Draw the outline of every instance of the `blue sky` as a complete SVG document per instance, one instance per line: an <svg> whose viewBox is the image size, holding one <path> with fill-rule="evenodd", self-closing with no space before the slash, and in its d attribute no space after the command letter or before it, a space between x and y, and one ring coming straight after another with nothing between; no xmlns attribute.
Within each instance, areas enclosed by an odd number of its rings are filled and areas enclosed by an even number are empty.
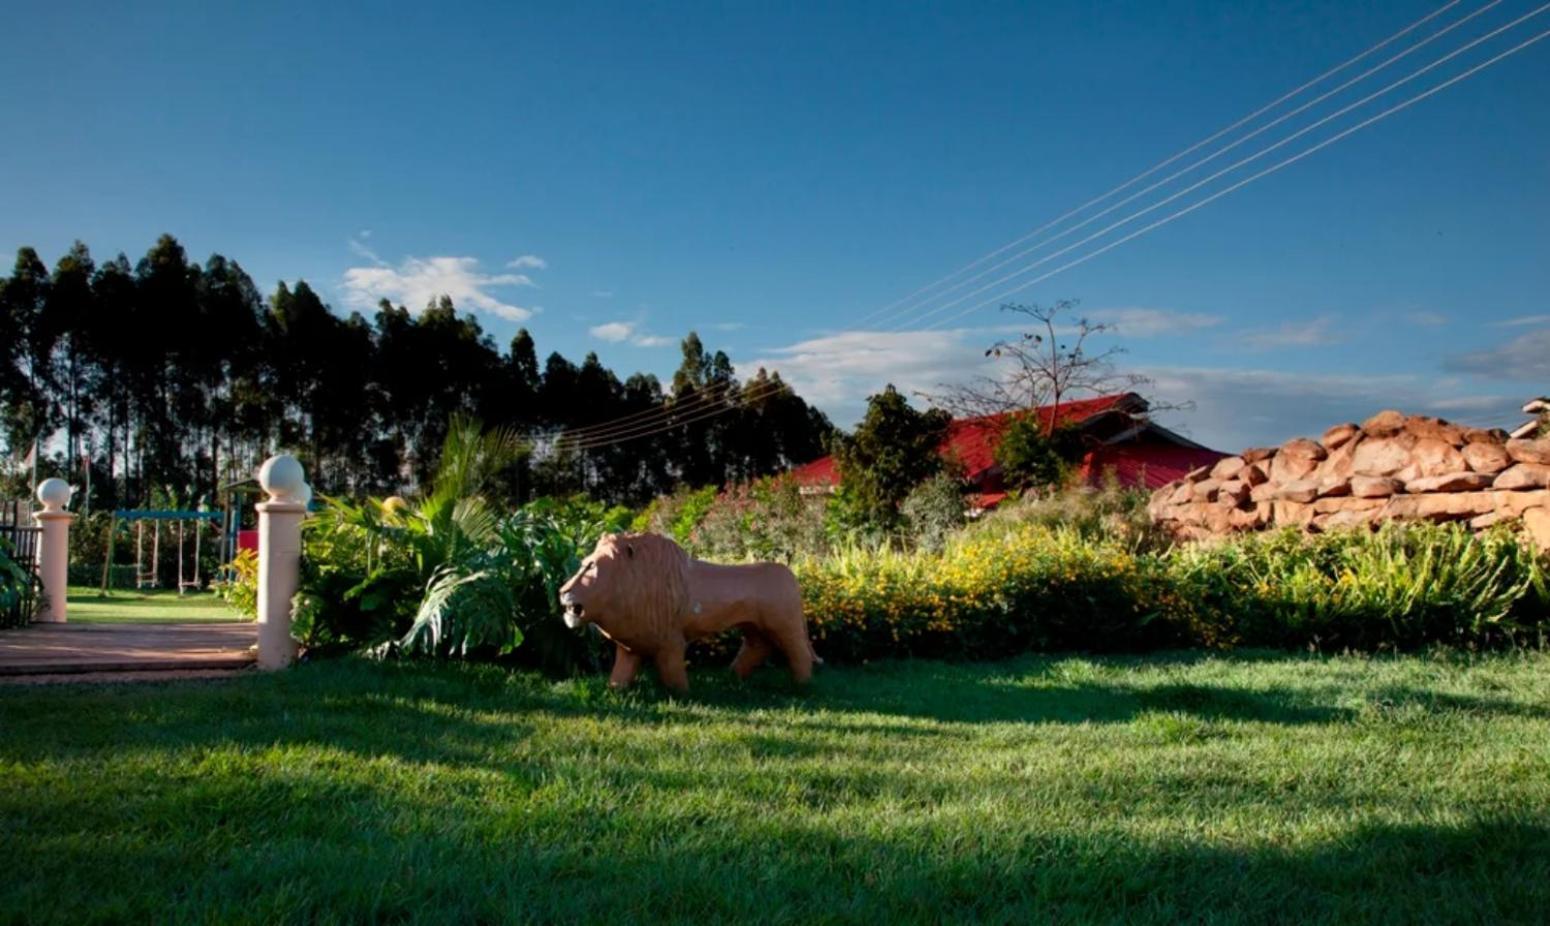
<svg viewBox="0 0 1550 926"><path fill-rule="evenodd" d="M672 371L679 338L691 327L741 365L770 362L844 424L884 381L919 390L972 374L1004 319L990 306L926 333L857 325L866 315L1119 183L1437 8L1437 2L1147 3L562 4L33 4L4 11L1 41L0 248L34 245L50 263L75 239L135 258L166 230L201 260L215 250L239 260L268 292L278 280L308 279L342 312L386 295L417 308L427 293L448 289L503 344L520 324L574 360L594 349L616 370ZM1017 294L1030 301L1077 297L1092 318L1117 322L1127 367L1153 375L1161 397L1197 403L1169 421L1224 449L1287 438L1391 405L1485 425L1516 422L1515 407L1550 383L1550 40L1186 217ZM1226 164L1537 6L1505 0L1443 39L1212 165ZM1550 26L1550 10L1383 99L1394 103ZM1255 164L1269 164L1382 107L1377 102ZM1413 35L1416 39L1486 5L1467 0Z"/></svg>

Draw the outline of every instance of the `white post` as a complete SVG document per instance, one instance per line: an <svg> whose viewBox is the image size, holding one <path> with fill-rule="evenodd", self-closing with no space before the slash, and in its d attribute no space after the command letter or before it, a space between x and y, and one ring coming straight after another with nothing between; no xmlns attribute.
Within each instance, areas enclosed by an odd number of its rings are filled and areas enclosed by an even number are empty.
<svg viewBox="0 0 1550 926"><path fill-rule="evenodd" d="M269 458L261 467L258 478L269 499L257 504L259 541L257 607L258 667L267 671L289 666L297 656L297 645L291 636L291 605L298 587L301 546L301 523L312 495L299 462L293 456L282 454Z"/></svg>
<svg viewBox="0 0 1550 926"><path fill-rule="evenodd" d="M38 485L36 494L44 509L32 515L42 531L36 553L37 571L43 587L43 603L37 617L38 621L64 623L67 619L67 595L69 551L68 542L69 526L75 516L64 510L73 492L64 480L51 477Z"/></svg>

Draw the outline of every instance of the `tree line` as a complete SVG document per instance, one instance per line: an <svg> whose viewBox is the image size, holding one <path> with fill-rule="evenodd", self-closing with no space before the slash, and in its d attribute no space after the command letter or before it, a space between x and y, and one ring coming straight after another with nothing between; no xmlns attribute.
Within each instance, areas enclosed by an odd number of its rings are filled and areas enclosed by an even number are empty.
<svg viewBox="0 0 1550 926"><path fill-rule="evenodd" d="M725 352L708 350L693 332L682 341L682 364L666 387L652 374L635 373L622 380L591 352L578 365L555 351L540 364L534 339L524 328L502 352L474 318L443 296L416 313L383 300L373 315L335 313L307 283L279 284L267 300L238 263L218 254L194 263L176 239L166 234L134 265L122 254L99 264L79 241L49 270L32 247L21 247L10 275L0 279L0 432L7 443L9 494L25 491L31 468L21 465L33 448L41 448L38 472L89 485L92 508L216 504L223 487L247 479L264 456L283 449L302 457L317 490L337 495L388 494L410 490L432 472L451 422L461 416L528 435L524 455L503 474L502 490L510 501L581 491L611 503L637 504L682 485L718 485L773 473L821 455L833 430L826 417L765 369L741 382ZM636 428L587 432L578 430L633 415ZM609 443L601 438L629 435L637 439Z"/></svg>

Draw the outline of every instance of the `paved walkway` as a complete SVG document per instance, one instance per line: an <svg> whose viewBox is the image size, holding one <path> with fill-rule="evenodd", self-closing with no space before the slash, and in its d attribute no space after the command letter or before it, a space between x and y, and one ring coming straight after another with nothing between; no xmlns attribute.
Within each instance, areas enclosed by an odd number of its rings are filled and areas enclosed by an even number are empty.
<svg viewBox="0 0 1550 926"><path fill-rule="evenodd" d="M0 631L0 676L25 676L51 674L112 672L151 672L238 669L252 665L255 656L250 649L256 642L256 625L249 622L99 624L93 623L35 624L19 629Z"/></svg>

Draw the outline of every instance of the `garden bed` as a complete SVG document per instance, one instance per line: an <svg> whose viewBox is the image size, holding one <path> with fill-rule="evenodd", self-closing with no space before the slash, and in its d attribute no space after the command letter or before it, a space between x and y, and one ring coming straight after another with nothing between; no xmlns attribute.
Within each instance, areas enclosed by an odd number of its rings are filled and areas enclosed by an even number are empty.
<svg viewBox="0 0 1550 926"><path fill-rule="evenodd" d="M1550 665L1546 655L1334 657L1184 652L1129 658L1028 656L995 665L897 661L823 670L807 694L793 694L777 670L739 686L721 668L697 671L691 701L608 693L597 676L558 682L490 667L327 661L279 674L200 683L0 689L0 849L16 861L0 879L0 921L733 921L816 922L1017 921L1540 921L1550 902Z"/></svg>

